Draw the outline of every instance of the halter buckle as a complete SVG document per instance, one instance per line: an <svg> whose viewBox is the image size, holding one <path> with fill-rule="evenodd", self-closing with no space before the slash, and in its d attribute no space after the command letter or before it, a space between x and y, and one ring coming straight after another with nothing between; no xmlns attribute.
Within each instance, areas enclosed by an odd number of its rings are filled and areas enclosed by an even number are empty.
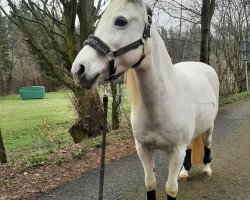
<svg viewBox="0 0 250 200"><path fill-rule="evenodd" d="M114 60L115 57L112 51L110 51L106 56L108 60L109 61Z"/></svg>

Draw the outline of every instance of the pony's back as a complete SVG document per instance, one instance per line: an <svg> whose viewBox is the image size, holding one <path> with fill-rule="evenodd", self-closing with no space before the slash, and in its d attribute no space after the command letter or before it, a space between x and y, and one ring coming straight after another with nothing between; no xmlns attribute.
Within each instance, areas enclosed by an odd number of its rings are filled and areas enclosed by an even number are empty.
<svg viewBox="0 0 250 200"><path fill-rule="evenodd" d="M185 76L190 85L192 91L190 91L197 94L194 96L201 96L202 93L204 93L208 92L211 87L213 91L213 93L209 93L202 97L204 98L196 100L199 101L196 103L204 103L216 97L217 98L213 101L218 107L219 93L219 80L217 74L214 69L210 66L204 63L198 62L182 62L174 65L173 68L177 71L179 71L182 75L180 76Z"/></svg>

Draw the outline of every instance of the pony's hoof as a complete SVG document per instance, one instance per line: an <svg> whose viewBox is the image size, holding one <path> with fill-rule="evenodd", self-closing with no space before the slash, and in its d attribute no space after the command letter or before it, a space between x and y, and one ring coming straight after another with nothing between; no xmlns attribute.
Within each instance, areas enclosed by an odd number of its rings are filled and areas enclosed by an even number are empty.
<svg viewBox="0 0 250 200"><path fill-rule="evenodd" d="M182 181L188 181L189 177L189 176L187 169L186 171L184 167L179 174L179 180Z"/></svg>
<svg viewBox="0 0 250 200"><path fill-rule="evenodd" d="M187 175L188 176L184 175L181 175L183 176L179 176L179 180L184 182L189 180L189 176Z"/></svg>
<svg viewBox="0 0 250 200"><path fill-rule="evenodd" d="M203 169L203 174L208 177L211 177L212 175L212 171L210 165L205 165L205 167Z"/></svg>
<svg viewBox="0 0 250 200"><path fill-rule="evenodd" d="M147 199L145 200L156 200L156 190L155 189L151 191L148 191L147 194Z"/></svg>
<svg viewBox="0 0 250 200"><path fill-rule="evenodd" d="M167 200L176 200L176 197L173 197L167 194Z"/></svg>

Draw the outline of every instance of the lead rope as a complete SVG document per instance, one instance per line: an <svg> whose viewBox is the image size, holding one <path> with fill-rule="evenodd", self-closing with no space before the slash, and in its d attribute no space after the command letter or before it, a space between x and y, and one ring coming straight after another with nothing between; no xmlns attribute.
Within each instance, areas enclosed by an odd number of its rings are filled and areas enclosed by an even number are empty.
<svg viewBox="0 0 250 200"><path fill-rule="evenodd" d="M103 87L103 106L104 110L103 121L102 140L101 158L100 178L99 191L99 200L103 200L103 196L104 180L105 161L106 143L107 124L107 121L108 105L107 86L107 85L108 84L104 83Z"/></svg>

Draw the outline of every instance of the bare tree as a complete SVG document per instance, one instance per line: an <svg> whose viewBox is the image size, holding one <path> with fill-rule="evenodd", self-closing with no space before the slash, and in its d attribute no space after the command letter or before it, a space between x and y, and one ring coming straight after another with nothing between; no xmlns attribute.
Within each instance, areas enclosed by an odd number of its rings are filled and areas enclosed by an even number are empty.
<svg viewBox="0 0 250 200"><path fill-rule="evenodd" d="M193 24L201 24L201 28L200 55L200 61L202 62L209 63L209 58L210 30L211 20L214 13L215 7L215 0L189 0L191 1L183 0L168 0L166 1L155 1L153 2L157 2L156 7L166 13L171 17L179 20L179 39L181 39L181 35L183 23L186 22Z"/></svg>
<svg viewBox="0 0 250 200"><path fill-rule="evenodd" d="M1 132L1 128L0 130L0 163L7 163L7 158L4 145L2 136Z"/></svg>
<svg viewBox="0 0 250 200"><path fill-rule="evenodd" d="M12 77L12 71L13 67L11 62L11 58L9 54L10 46L9 32L7 28L7 20L2 15L1 10L0 12L0 31L1 29L0 36L0 93L6 95L10 89L10 85Z"/></svg>
<svg viewBox="0 0 250 200"><path fill-rule="evenodd" d="M112 130L117 130L120 126L120 106L122 99L122 93L123 91L122 86L119 82L120 79L117 80L112 82L111 81L110 85L112 97L112 115L111 119L112 125L111 124Z"/></svg>
<svg viewBox="0 0 250 200"><path fill-rule="evenodd" d="M74 92L79 110L78 108L77 113L79 117L78 122L71 128L71 132L74 136L74 132L83 132L87 135L93 136L100 133L101 112L100 105L100 100L97 91L89 91L85 90L80 87L75 85L70 72L71 65L82 45L82 41L86 39L87 35L93 31L94 22L97 19L100 12L101 5L107 1L99 1L97 8L94 7L94 0L87 1L83 0L43 0L39 1L25 0L21 0L19 6L12 0L7 0L10 10L10 15L0 4L0 8L5 15L24 33L26 41L37 54L44 64L43 67L47 74L59 80ZM80 25L78 30L75 26L77 16L78 15Z"/></svg>
<svg viewBox="0 0 250 200"><path fill-rule="evenodd" d="M209 48L210 32L211 20L214 13L215 7L215 0L202 0L201 17L201 37L200 56L200 62L203 62L209 64Z"/></svg>
<svg viewBox="0 0 250 200"><path fill-rule="evenodd" d="M250 29L249 25L250 17L250 7L249 0L226 0L224 1L218 2L218 6L217 10L215 14L215 19L213 26L215 29L214 40L214 44L216 52L216 57L219 68L218 71L223 93L226 95L235 92L243 92L246 88L244 69L240 61L240 44L246 40L250 41Z"/></svg>

